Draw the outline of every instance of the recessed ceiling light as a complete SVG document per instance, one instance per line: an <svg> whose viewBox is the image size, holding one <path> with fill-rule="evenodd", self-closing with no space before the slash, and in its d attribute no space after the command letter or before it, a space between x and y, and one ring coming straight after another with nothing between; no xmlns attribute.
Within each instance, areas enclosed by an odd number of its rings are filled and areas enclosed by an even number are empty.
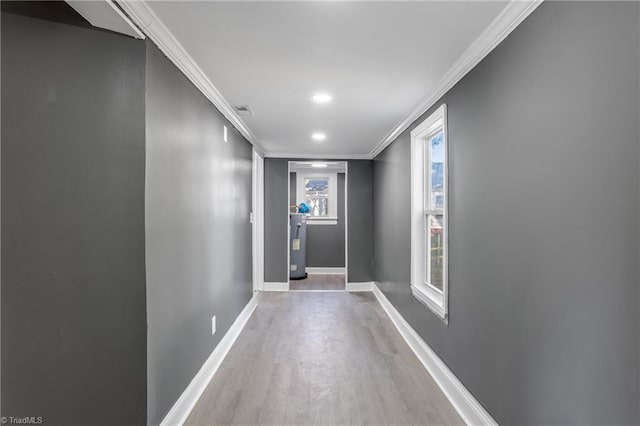
<svg viewBox="0 0 640 426"><path fill-rule="evenodd" d="M323 168L327 167L327 164L325 163L312 163L311 166L315 168Z"/></svg>
<svg viewBox="0 0 640 426"><path fill-rule="evenodd" d="M318 132L311 134L312 139L316 141L322 141L326 139L326 134Z"/></svg>
<svg viewBox="0 0 640 426"><path fill-rule="evenodd" d="M326 93L317 93L312 96L312 98L313 102L321 104L328 103L332 101L332 97L330 94Z"/></svg>

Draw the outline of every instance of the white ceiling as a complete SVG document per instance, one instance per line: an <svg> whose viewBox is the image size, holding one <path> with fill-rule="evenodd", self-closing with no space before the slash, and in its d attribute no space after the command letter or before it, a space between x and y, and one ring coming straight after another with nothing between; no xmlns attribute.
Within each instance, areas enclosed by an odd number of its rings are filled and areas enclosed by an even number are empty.
<svg viewBox="0 0 640 426"><path fill-rule="evenodd" d="M163 1L146 3L230 105L249 105L256 115L240 117L270 156L366 156L407 117L502 10L507 2L436 2L362 2L314 1L296 2L218 2ZM330 92L334 98L330 104L318 105L311 102L311 96L317 91ZM322 142L312 141L310 135L317 130L326 133L327 139Z"/></svg>

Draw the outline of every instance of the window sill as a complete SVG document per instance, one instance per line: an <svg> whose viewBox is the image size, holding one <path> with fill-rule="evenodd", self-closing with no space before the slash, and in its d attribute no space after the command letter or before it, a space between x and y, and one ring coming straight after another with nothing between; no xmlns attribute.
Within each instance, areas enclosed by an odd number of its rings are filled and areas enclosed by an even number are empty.
<svg viewBox="0 0 640 426"><path fill-rule="evenodd" d="M439 316L448 325L448 317L447 312L444 306L444 295L436 290L426 285L411 285L411 289L413 296Z"/></svg>
<svg viewBox="0 0 640 426"><path fill-rule="evenodd" d="M307 225L337 225L338 221L338 217L308 217L307 220Z"/></svg>

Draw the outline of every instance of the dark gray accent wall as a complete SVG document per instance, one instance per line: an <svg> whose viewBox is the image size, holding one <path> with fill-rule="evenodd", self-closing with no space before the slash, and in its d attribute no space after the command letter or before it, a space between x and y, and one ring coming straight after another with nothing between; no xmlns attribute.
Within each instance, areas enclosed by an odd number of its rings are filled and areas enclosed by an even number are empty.
<svg viewBox="0 0 640 426"><path fill-rule="evenodd" d="M45 425L138 425L146 423L146 319L144 251L145 97L145 43L123 36L2 12L1 22L2 150L2 303L2 416L41 416Z"/></svg>
<svg viewBox="0 0 640 426"><path fill-rule="evenodd" d="M288 282L288 276L287 253L288 245L287 238L288 216L288 163L288 159L264 158L264 197L265 201L264 210L264 251L265 255L264 264L264 282Z"/></svg>
<svg viewBox="0 0 640 426"><path fill-rule="evenodd" d="M581 424L639 424L639 246L639 76L639 3L545 2L494 51L436 104L447 103L450 158L450 321L448 326L410 295L410 140L409 129L373 161L375 278L391 302L500 424Z"/></svg>
<svg viewBox="0 0 640 426"><path fill-rule="evenodd" d="M306 255L306 267L345 267L345 173L337 173L337 204L338 220L336 225L319 225L307 224ZM296 173L291 173L290 182L290 204L295 206L296 200Z"/></svg>
<svg viewBox="0 0 640 426"><path fill-rule="evenodd" d="M348 165L347 189L349 222L348 229L348 282L368 282L373 280L373 170L372 161L366 160L349 160Z"/></svg>
<svg viewBox="0 0 640 426"><path fill-rule="evenodd" d="M289 176L289 206L291 206L296 205L297 201L296 196L297 198L297 175L295 172L291 172Z"/></svg>
<svg viewBox="0 0 640 426"><path fill-rule="evenodd" d="M148 322L148 424L155 425L161 421L196 374L252 296L251 225L249 220L251 198L252 147L165 56L149 41L147 51L147 137L146 230ZM217 333L211 336L211 317L217 317ZM223 124L229 128L228 144L223 141Z"/></svg>
<svg viewBox="0 0 640 426"><path fill-rule="evenodd" d="M371 177L372 163L368 160L348 160L348 175L346 179L348 188L345 199L348 206L348 220L349 245L348 276L349 282L364 282L372 280L372 212L371 208L372 198L372 181ZM289 159L265 158L265 282L288 282L287 247L287 200L290 195L287 191L287 184L291 178L287 176ZM308 226L308 232L322 232L328 225ZM330 266L312 264L308 262L308 266ZM344 207L339 204L339 210L344 212ZM344 247L340 257L344 260ZM341 234L344 235L344 227Z"/></svg>

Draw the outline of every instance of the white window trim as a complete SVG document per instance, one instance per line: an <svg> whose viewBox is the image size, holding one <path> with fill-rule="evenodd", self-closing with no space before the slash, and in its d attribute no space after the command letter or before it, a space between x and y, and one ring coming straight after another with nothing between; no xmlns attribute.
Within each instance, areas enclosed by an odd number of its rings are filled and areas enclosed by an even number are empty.
<svg viewBox="0 0 640 426"><path fill-rule="evenodd" d="M442 104L432 115L411 131L411 286L412 294L448 324L448 197L448 143L446 105ZM444 176L444 188L445 198L443 226L444 253L443 268L443 291L426 282L426 214L425 201L426 193L425 182L427 181L425 172L425 139L441 126L443 130L445 147Z"/></svg>
<svg viewBox="0 0 640 426"><path fill-rule="evenodd" d="M338 220L337 211L337 172L313 172L307 173L298 171L296 174L296 195L297 205L304 201L305 197L305 179L314 178L329 178L329 215L323 217L309 216L307 220L307 225L337 225Z"/></svg>

